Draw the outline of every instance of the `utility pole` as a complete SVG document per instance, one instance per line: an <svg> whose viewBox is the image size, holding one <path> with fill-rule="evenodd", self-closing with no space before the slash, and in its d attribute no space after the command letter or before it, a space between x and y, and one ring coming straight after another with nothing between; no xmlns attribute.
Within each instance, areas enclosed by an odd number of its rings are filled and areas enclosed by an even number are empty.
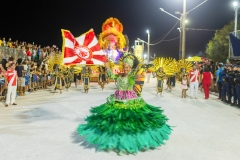
<svg viewBox="0 0 240 160"><path fill-rule="evenodd" d="M186 0L183 0L183 7L182 22L182 31L181 29L182 33L182 57L183 61L185 58L185 54L186 50L185 52L186 42L186 23L185 25L186 17Z"/></svg>
<svg viewBox="0 0 240 160"><path fill-rule="evenodd" d="M180 19L177 17L167 12L162 8L160 8L160 10L177 19L180 20L180 28L179 30L183 33L180 33L180 40L179 55L179 57L181 53L182 56L178 58L181 59L185 59L186 49L185 51L186 45L186 18L188 13L194 10L209 0L205 0L201 3L195 7L190 10L191 11L186 12L186 0L183 0L183 11L182 15L181 13L177 11L178 12L174 12L177 14L181 14L181 18ZM238 4L236 3L233 5L235 6Z"/></svg>
<svg viewBox="0 0 240 160"><path fill-rule="evenodd" d="M182 58L182 16L181 14L180 21L180 26L179 31L180 35L179 42L180 40L179 45L179 60L183 59Z"/></svg>
<svg viewBox="0 0 240 160"><path fill-rule="evenodd" d="M235 15L235 19L234 30L234 34L236 38L237 36L237 26L238 14L238 10L240 6L239 5L237 2L234 2L233 5L234 5Z"/></svg>
<svg viewBox="0 0 240 160"><path fill-rule="evenodd" d="M146 31L148 35L148 44L147 42L148 50L148 55L147 58L148 56L147 60L147 64L149 64L150 56L150 34L149 30Z"/></svg>

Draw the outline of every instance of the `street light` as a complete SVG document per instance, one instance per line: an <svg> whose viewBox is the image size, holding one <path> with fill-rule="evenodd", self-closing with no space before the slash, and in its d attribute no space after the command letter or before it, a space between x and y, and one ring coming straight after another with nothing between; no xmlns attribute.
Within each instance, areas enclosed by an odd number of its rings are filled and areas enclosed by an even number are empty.
<svg viewBox="0 0 240 160"><path fill-rule="evenodd" d="M234 3L233 1L233 4L235 12L235 20L234 31L234 35L237 36L237 22L238 14L238 10L240 6L236 0Z"/></svg>
<svg viewBox="0 0 240 160"><path fill-rule="evenodd" d="M180 21L180 27L178 29L180 33L180 37L179 52L179 59L182 59L183 58L182 49L182 37L183 39L182 34L183 36L182 32L182 28L183 24L182 26L183 17L182 19L183 15L183 14L178 11L175 12L175 14L179 14L182 16L179 18L170 13L166 11L162 8L159 9L163 12L164 12L169 15Z"/></svg>
<svg viewBox="0 0 240 160"><path fill-rule="evenodd" d="M180 34L179 43L179 60L182 59L182 30L181 32L182 26L182 16L181 14L180 20L180 28L176 28L178 29ZM180 12L178 13L182 14ZM176 11L176 13L177 13L177 12Z"/></svg>
<svg viewBox="0 0 240 160"><path fill-rule="evenodd" d="M135 46L130 47L132 48L132 49L134 55L134 50Z"/></svg>
<svg viewBox="0 0 240 160"><path fill-rule="evenodd" d="M147 54L144 54L144 61L147 57Z"/></svg>
<svg viewBox="0 0 240 160"><path fill-rule="evenodd" d="M183 0L183 13L178 12L178 11L174 13L179 14L181 14L181 18L180 19L177 17L167 12L162 8L160 8L161 11L166 13L179 20L180 20L180 28L182 32L180 32L180 44L181 44L179 48L183 49L182 50L182 59L186 58L185 57L185 53L186 39L186 27L185 23L181 23L184 22L186 22L186 18L187 14L193 10L194 10L206 2L208 1L206 0L204 1L192 9L190 11L186 12L186 0ZM181 50L180 49L179 54L181 54Z"/></svg>
<svg viewBox="0 0 240 160"><path fill-rule="evenodd" d="M235 1L234 3L233 1L233 5L235 8L238 4L239 3Z"/></svg>
<svg viewBox="0 0 240 160"><path fill-rule="evenodd" d="M146 31L148 35L148 44L147 42L148 48L148 54L147 59L148 57L147 62L148 63L149 63L150 51L150 34L149 30Z"/></svg>

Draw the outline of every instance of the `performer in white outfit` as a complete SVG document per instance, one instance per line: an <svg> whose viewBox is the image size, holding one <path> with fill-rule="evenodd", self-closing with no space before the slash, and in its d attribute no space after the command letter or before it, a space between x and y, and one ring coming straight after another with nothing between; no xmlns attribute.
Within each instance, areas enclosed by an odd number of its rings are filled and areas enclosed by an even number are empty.
<svg viewBox="0 0 240 160"><path fill-rule="evenodd" d="M191 98L193 98L197 99L198 97L198 88L200 80L200 72L197 70L196 65L194 65L192 70L190 70L189 74L188 78L189 76L189 81L188 81L190 84L190 94ZM195 88L195 92L194 90Z"/></svg>
<svg viewBox="0 0 240 160"><path fill-rule="evenodd" d="M8 107L9 104L16 105L18 105L15 102L16 95L17 85L17 73L15 69L16 66L14 62L10 63L9 68L6 72L5 75L6 81L8 85L8 89L7 94L5 107Z"/></svg>

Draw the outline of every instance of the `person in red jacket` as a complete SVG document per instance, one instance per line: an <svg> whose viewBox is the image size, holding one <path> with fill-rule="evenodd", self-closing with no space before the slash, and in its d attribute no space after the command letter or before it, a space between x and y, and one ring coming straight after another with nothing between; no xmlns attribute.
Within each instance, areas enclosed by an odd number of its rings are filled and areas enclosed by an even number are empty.
<svg viewBox="0 0 240 160"><path fill-rule="evenodd" d="M204 90L205 98L206 99L210 98L209 97L209 92L213 77L213 76L209 70L209 69L207 66L204 70L204 72L202 74L202 85Z"/></svg>
<svg viewBox="0 0 240 160"><path fill-rule="evenodd" d="M27 48L26 56L27 55L29 61L31 61L31 57L32 55L30 49L31 48Z"/></svg>

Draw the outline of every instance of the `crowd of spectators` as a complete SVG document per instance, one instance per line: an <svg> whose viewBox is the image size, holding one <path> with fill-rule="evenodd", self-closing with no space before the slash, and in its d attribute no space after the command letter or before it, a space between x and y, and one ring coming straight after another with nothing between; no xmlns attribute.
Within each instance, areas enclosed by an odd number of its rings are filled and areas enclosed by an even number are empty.
<svg viewBox="0 0 240 160"><path fill-rule="evenodd" d="M28 43L23 41L19 42L18 40L14 41L13 42L11 38L9 38L7 42L4 37L2 38L0 38L0 52L3 56L3 58L7 56L11 56L15 58L15 59L19 58L23 58L28 57L29 60L32 61L43 61L43 59L47 57L50 53L55 52L53 53L61 54L61 52L56 45L51 46L53 47L47 46L43 47L40 45Z"/></svg>
<svg viewBox="0 0 240 160"><path fill-rule="evenodd" d="M7 107L9 104L7 97L9 96L7 90L9 90L9 85L8 78L6 75L8 71L12 68L14 63L15 70L18 78L16 86L17 86L15 96L24 96L29 93L41 89L45 89L53 84L53 74L48 70L48 66L47 61L49 57L55 54L61 54L61 52L54 44L51 48L49 46L41 48L41 45L27 43L25 42L12 41L10 37L7 42L4 38L0 38L0 54L1 58L0 69L0 96L3 101L7 99L6 103ZM10 95L13 96L15 95Z"/></svg>
<svg viewBox="0 0 240 160"><path fill-rule="evenodd" d="M224 102L225 103L240 107L240 65L234 62L228 62L225 64L217 62L216 63L212 62L206 64L203 63L197 66L200 72L200 77L202 77L204 71L205 72L211 72L213 78L211 82L210 92L214 93L218 95L218 100L220 100ZM203 84L199 83L200 90L203 90Z"/></svg>

